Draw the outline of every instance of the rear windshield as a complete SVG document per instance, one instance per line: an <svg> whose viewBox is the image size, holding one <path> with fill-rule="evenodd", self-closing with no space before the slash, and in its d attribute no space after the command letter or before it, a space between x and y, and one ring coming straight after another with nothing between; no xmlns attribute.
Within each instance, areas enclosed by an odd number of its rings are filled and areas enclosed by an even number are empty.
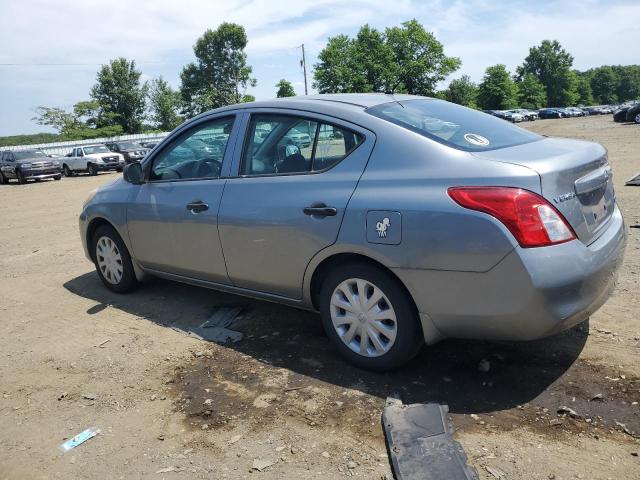
<svg viewBox="0 0 640 480"><path fill-rule="evenodd" d="M508 147L536 141L543 137L516 126L502 119L466 107L436 99L417 99L387 103L366 109L368 113L403 127L441 143L454 148L466 151L485 151Z"/></svg>

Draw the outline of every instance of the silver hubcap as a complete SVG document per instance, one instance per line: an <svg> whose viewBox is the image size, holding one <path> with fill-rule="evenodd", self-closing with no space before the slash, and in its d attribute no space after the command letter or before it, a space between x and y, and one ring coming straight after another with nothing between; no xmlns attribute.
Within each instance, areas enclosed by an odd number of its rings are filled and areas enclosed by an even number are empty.
<svg viewBox="0 0 640 480"><path fill-rule="evenodd" d="M330 313L333 325L340 338L352 351L366 357L378 357L388 352L392 347L395 341L397 333L397 323L395 311L383 291L372 283L366 280L354 278L343 281L335 289L331 298Z"/></svg>
<svg viewBox="0 0 640 480"><path fill-rule="evenodd" d="M123 267L122 258L118 248L111 238L104 236L99 238L96 247L96 257L98 266L104 278L110 283L116 285L120 283L123 275Z"/></svg>
<svg viewBox="0 0 640 480"><path fill-rule="evenodd" d="M640 123L640 114L637 114L635 117L635 121L636 123Z"/></svg>

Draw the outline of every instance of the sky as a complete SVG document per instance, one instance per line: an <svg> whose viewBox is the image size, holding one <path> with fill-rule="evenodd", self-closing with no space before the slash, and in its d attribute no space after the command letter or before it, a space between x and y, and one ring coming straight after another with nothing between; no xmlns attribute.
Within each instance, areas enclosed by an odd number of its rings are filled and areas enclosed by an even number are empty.
<svg viewBox="0 0 640 480"><path fill-rule="evenodd" d="M239 23L245 27L249 40L246 52L258 86L246 90L259 100L275 97L277 80L284 78L292 82L297 93L304 94L300 44L305 43L310 93L314 62L329 37L342 33L353 36L365 22L380 29L416 18L443 43L447 55L460 57L463 65L451 78L467 74L475 81L480 81L487 66L502 62L512 71L524 60L530 47L546 39L557 39L574 57L574 68L582 70L605 64L631 64L640 62L640 23L640 2L636 0L503 0L499 2L486 0L364 0L348 1L326 0L64 0L0 0L0 136L52 131L47 127L39 126L32 119L36 107L42 105L69 108L76 102L87 99L100 65L120 56L135 60L145 80L162 75L175 88L179 88L179 75L183 66L194 59L192 46L207 28L215 29L223 21Z"/></svg>

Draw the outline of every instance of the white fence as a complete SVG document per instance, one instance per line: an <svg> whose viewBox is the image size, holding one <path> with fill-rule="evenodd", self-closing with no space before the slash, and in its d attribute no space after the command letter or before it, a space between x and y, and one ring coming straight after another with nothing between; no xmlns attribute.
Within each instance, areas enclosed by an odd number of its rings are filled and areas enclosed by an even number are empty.
<svg viewBox="0 0 640 480"><path fill-rule="evenodd" d="M82 140L59 142L16 146L0 147L0 150L12 150L17 151L31 149L39 149L48 154L67 155L74 147L78 146L94 144L101 144L107 142L128 140L138 142L147 142L160 141L170 133L168 132L160 133L133 134Z"/></svg>

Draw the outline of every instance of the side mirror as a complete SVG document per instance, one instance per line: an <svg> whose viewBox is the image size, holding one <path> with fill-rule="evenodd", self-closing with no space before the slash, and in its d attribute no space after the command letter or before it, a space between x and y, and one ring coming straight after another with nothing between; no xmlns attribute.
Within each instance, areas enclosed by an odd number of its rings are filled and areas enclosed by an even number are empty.
<svg viewBox="0 0 640 480"><path fill-rule="evenodd" d="M141 163L135 162L125 165L123 172L123 176L124 180L134 185L139 185L143 183L143 173Z"/></svg>

